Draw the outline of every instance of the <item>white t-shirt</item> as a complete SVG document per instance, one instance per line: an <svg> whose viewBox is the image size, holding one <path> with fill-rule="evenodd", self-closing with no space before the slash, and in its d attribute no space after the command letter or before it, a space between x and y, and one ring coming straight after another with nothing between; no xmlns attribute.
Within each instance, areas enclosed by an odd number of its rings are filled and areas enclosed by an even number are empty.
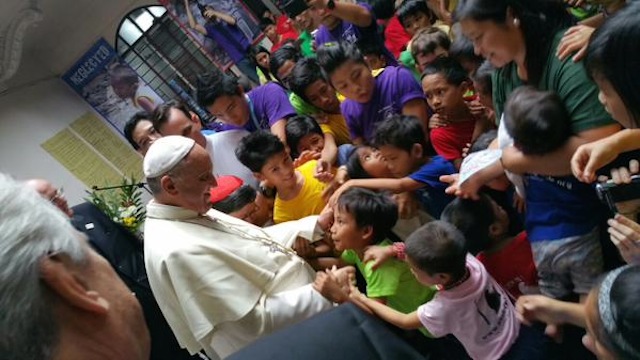
<svg viewBox="0 0 640 360"><path fill-rule="evenodd" d="M251 185L254 189L258 189L258 182L251 171L240 162L235 155L235 151L241 139L250 133L248 131L241 129L235 130L228 130L211 134L205 136L207 142L206 149L213 163L213 173L216 177L226 175L233 175L242 179L245 184Z"/></svg>
<svg viewBox="0 0 640 360"><path fill-rule="evenodd" d="M489 360L500 359L510 348L517 338L519 333L519 326L514 307L506 293L488 273L482 264L473 256L467 255L467 267L471 276L461 284L449 290L442 290L437 293L434 299L418 308L418 316L423 326L435 337L440 337L451 334L458 339L473 359Z"/></svg>

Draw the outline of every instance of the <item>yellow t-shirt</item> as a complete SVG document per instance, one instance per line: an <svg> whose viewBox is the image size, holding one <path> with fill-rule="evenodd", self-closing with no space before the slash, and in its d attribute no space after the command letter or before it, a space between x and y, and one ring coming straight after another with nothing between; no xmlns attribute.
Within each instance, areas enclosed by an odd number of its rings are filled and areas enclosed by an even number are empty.
<svg viewBox="0 0 640 360"><path fill-rule="evenodd" d="M277 194L275 200L273 214L273 219L276 224L283 222L295 220L303 218L307 216L318 215L325 208L325 203L321 196L326 184L313 177L317 162L315 159L307 162L296 169L303 177L304 183L300 191L295 198L283 202Z"/></svg>
<svg viewBox="0 0 640 360"><path fill-rule="evenodd" d="M320 123L320 127L323 133L331 134L334 138L337 146L345 144L351 143L350 134L344 118L342 114L331 114L326 116L327 122L325 123Z"/></svg>

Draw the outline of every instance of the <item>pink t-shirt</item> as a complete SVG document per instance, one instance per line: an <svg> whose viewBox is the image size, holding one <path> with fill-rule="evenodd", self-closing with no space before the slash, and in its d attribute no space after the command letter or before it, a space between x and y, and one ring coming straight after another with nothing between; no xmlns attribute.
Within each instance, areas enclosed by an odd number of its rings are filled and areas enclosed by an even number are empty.
<svg viewBox="0 0 640 360"><path fill-rule="evenodd" d="M514 307L505 291L491 277L480 262L471 255L467 255L467 267L470 272L470 277L461 284L449 290L443 290L438 292L433 300L419 307L417 311L422 325L435 337L441 337L451 333L460 341L470 356L474 359L491 360L498 359L509 351L511 345L515 342L519 332L519 326Z"/></svg>

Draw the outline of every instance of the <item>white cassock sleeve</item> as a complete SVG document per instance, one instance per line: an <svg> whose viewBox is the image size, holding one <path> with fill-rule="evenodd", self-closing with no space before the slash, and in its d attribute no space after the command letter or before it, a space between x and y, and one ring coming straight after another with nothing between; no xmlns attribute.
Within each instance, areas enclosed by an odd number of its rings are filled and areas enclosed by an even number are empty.
<svg viewBox="0 0 640 360"><path fill-rule="evenodd" d="M278 330L311 317L325 310L332 308L333 304L312 288L311 283L300 287L263 297L257 305L243 318L236 322L221 323L211 337L211 346L222 359L241 348L238 344L247 344L260 337L265 336Z"/></svg>
<svg viewBox="0 0 640 360"><path fill-rule="evenodd" d="M309 216L298 220L285 222L264 228L263 230L270 235L271 239L279 243L284 246L291 247L294 243L297 237L301 237L307 239L312 242L322 239L324 233L318 224L317 225L318 216Z"/></svg>

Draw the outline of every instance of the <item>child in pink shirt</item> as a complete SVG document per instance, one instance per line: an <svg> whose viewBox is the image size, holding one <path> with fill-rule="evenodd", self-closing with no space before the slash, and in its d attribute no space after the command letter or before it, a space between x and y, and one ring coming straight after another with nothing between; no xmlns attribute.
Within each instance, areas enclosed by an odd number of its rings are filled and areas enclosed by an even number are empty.
<svg viewBox="0 0 640 360"><path fill-rule="evenodd" d="M521 327L516 318L516 312L508 295L487 272L481 263L467 252L463 234L452 225L442 221L434 221L423 226L407 238L405 250L407 263L417 280L424 285L438 287L438 292L431 301L420 306L417 311L407 314L402 314L359 293L357 289L352 289L351 298L354 302L369 309L386 321L405 329L426 328L435 338L451 334L457 338L467 351L471 358L485 360L510 359L542 359L544 355L543 335L533 328Z"/></svg>

